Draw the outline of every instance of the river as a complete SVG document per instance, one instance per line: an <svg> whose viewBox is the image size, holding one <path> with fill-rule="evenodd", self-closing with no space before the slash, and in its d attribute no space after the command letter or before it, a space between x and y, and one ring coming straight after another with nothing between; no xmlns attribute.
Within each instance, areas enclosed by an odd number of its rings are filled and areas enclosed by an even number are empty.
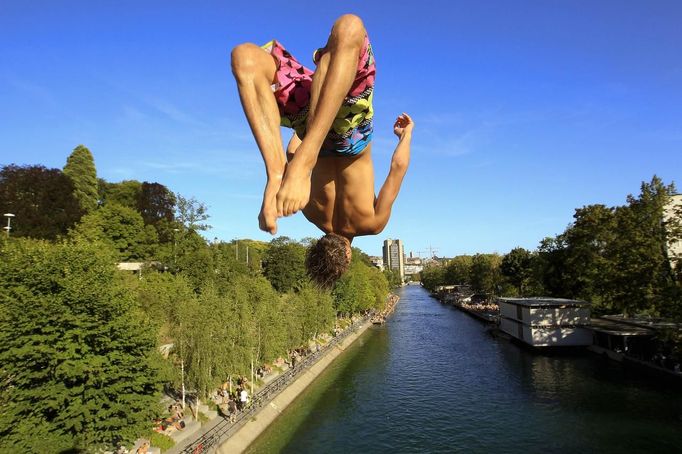
<svg viewBox="0 0 682 454"><path fill-rule="evenodd" d="M682 452L682 389L679 384L658 381L590 353L551 355L532 352L506 340L493 338L482 323L454 308L440 304L419 286L408 286L400 290L401 298L395 313L384 326L370 329L328 368L248 449L248 453L270 453L465 452L517 452L521 453L586 452Z"/></svg>

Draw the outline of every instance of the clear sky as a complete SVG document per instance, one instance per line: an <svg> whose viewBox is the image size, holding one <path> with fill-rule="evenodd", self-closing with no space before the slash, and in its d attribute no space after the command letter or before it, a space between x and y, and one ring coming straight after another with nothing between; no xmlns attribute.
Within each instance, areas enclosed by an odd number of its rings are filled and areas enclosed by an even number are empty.
<svg viewBox="0 0 682 454"><path fill-rule="evenodd" d="M312 49L323 46L335 17L351 11L364 19L377 59L374 155L377 191L386 175L395 140L390 126L398 113L409 112L415 120L412 163L387 228L379 237L358 237L353 244L379 256L384 238L402 238L407 253L435 248L441 256L480 252L507 252L516 245L534 249L542 238L562 232L571 220L575 208L591 203L623 204L628 193L638 193L640 182L656 175L682 186L682 3L678 1L409 1L320 2L306 1L48 1L0 0L0 164L40 164L61 168L71 150L81 142L93 151L99 176L113 182L128 179L157 182L207 203L213 228L206 237L270 239L256 224L264 179L263 165L241 110L229 63L230 48L247 41L262 44L275 37L310 68ZM300 214L279 221L279 234L297 238L320 235Z"/></svg>

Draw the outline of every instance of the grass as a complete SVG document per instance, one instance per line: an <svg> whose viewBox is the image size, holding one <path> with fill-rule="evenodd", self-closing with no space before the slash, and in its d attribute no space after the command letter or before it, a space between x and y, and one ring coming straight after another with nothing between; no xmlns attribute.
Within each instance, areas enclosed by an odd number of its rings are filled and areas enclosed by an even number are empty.
<svg viewBox="0 0 682 454"><path fill-rule="evenodd" d="M174 440L170 437L166 435L154 432L150 436L150 441L152 446L160 448L161 452L165 452L166 451L175 445Z"/></svg>

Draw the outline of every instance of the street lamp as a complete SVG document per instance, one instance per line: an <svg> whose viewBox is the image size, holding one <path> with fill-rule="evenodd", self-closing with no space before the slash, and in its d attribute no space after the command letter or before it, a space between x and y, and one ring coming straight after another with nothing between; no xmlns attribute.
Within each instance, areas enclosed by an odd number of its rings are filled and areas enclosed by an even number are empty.
<svg viewBox="0 0 682 454"><path fill-rule="evenodd" d="M173 231L173 241L174 239L173 248L173 264L175 267L176 263L176 258L177 238L177 233L181 230L177 228L174 228Z"/></svg>
<svg viewBox="0 0 682 454"><path fill-rule="evenodd" d="M5 213L4 216L5 217L7 218L7 226L6 226L3 228L6 232L7 237L9 237L11 228L11 219L16 216L15 215L11 213Z"/></svg>

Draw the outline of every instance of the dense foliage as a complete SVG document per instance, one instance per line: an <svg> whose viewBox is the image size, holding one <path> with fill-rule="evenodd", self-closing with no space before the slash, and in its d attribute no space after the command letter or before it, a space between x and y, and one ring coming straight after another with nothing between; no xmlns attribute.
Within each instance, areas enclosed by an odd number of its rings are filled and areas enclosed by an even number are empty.
<svg viewBox="0 0 682 454"><path fill-rule="evenodd" d="M5 165L0 171L0 214L11 213L16 216L12 221L12 235L17 236L24 236L36 238L53 239L66 234L82 216L83 212L75 196L73 182L58 169L48 169L42 166L27 166Z"/></svg>
<svg viewBox="0 0 682 454"><path fill-rule="evenodd" d="M368 256L354 247L352 267L332 293L312 286L303 267L306 244L282 237L266 243L243 239L230 242L208 241L199 234L209 228L207 206L193 198L175 194L159 183L128 181L112 183L96 178L92 154L81 145L70 156L64 171L36 166L4 166L0 172L0 209L17 214L11 237L1 239L0 252L0 452L98 451L129 443L150 429L154 417L158 417L161 386L183 389L202 399L230 377L249 374L251 370L333 332L337 318L384 307L389 287L386 276L370 265ZM116 262L146 262L140 272L117 271Z"/></svg>
<svg viewBox="0 0 682 454"><path fill-rule="evenodd" d="M94 159L89 149L82 145L76 147L68 158L66 164L63 169L64 174L68 176L72 181L74 185L74 194L84 212L89 212L95 209L98 204L98 183Z"/></svg>
<svg viewBox="0 0 682 454"><path fill-rule="evenodd" d="M0 413L0 452L55 452L73 447L109 446L119 440L129 442L148 426L150 420L157 412L160 384L155 347L155 335L145 327L141 314L136 309L132 292L126 287L115 269L112 255L100 247L81 242L52 244L40 241L13 240L0 243L0 344L0 400L3 409Z"/></svg>
<svg viewBox="0 0 682 454"><path fill-rule="evenodd" d="M626 205L615 207L592 205L576 209L573 223L561 234L543 239L535 252L516 247L503 257L492 255L458 256L444 264L428 267L422 273L422 283L429 289L446 284L469 284L474 291L507 296L520 295L539 295L581 299L593 302L593 311L631 314L638 313L682 319L682 283L679 263L675 269L677 258L668 255L668 244L681 238L682 212L664 216L664 211L675 191L674 185L666 185L656 176L649 182L643 182L638 197L628 195Z"/></svg>

